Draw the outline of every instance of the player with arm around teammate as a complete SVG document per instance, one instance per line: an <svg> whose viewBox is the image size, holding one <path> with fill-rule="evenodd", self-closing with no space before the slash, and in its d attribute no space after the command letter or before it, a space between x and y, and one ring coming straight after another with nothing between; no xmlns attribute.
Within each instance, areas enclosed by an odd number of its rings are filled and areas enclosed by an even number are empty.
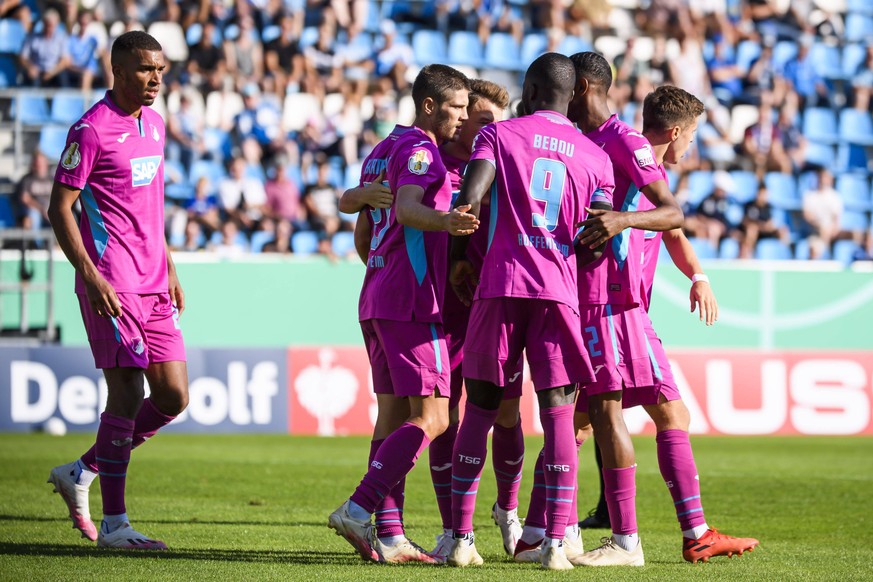
<svg viewBox="0 0 873 582"><path fill-rule="evenodd" d="M114 87L70 129L65 150L57 170L48 214L59 244L76 271L76 291L96 366L104 371L108 393L106 408L101 416L95 445L78 460L52 469L49 480L66 501L74 527L101 546L131 549L167 549L165 544L135 531L129 524L125 503L125 480L132 448L139 446L184 410L188 401L186 356L178 319L184 307L184 296L164 238L163 159L165 128L162 118L149 107L159 94L165 66L161 45L145 32L133 31L121 35L113 44L111 55ZM88 488L99 472L104 517L98 534L91 520L88 505ZM83 210L78 226L71 207L80 199ZM150 383L150 397L144 400L144 378Z"/></svg>

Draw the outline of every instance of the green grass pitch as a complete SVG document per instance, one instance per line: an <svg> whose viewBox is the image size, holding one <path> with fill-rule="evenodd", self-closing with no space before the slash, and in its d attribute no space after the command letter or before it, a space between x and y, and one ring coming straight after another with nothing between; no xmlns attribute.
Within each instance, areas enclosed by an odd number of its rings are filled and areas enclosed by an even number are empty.
<svg viewBox="0 0 873 582"><path fill-rule="evenodd" d="M759 537L761 547L736 559L719 558L693 566L681 560L681 539L670 498L658 471L653 437L637 437L637 509L646 560L645 568L581 569L563 573L544 572L533 565L513 564L503 554L499 534L488 516L496 491L490 467L483 475L476 520L477 545L487 564L482 568L461 570L413 564L397 567L362 563L343 540L326 527L327 515L349 495L363 474L369 444L365 438L326 439L282 436L196 435L163 434L135 452L128 481L128 510L137 529L167 542L171 549L157 554L99 550L72 530L62 502L45 481L52 466L72 460L92 442L93 435L0 435L0 580L422 580L604 579L620 580L873 580L873 538L870 528L873 493L873 441L869 438L693 437L708 522L728 533ZM421 461L408 480L405 516L409 537L430 548L440 525L426 464ZM590 444L581 453L580 514L592 507L597 493ZM520 512L524 513L538 438L529 438ZM593 548L607 531L584 531L586 548ZM99 519L100 501L96 485L91 492L92 513Z"/></svg>

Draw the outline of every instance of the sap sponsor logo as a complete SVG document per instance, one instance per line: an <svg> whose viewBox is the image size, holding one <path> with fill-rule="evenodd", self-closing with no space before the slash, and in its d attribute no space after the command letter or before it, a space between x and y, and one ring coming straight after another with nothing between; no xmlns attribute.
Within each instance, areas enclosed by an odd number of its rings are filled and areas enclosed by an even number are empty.
<svg viewBox="0 0 873 582"><path fill-rule="evenodd" d="M162 156L158 155L132 159L130 160L132 175L132 186L137 187L150 185L156 176L160 167L162 160Z"/></svg>
<svg viewBox="0 0 873 582"><path fill-rule="evenodd" d="M562 472L567 473L571 472L571 467L568 465L561 465L545 464L546 470L556 472Z"/></svg>
<svg viewBox="0 0 873 582"><path fill-rule="evenodd" d="M464 455L457 455L460 462L467 464L477 465L481 465L482 461L481 457L472 457Z"/></svg>
<svg viewBox="0 0 873 582"><path fill-rule="evenodd" d="M227 381L212 377L202 376L190 382L188 407L172 424L190 422L205 426L212 426L228 421L235 425L270 425L273 421L274 400L279 393L279 369L276 363L269 361L258 362L249 369L245 362L232 361L227 364ZM43 363L30 361L12 361L10 365L10 416L13 423L41 423L54 416L59 416L70 425L88 425L96 423L105 405L107 392L106 383L102 377L70 376L60 381L52 368Z"/></svg>

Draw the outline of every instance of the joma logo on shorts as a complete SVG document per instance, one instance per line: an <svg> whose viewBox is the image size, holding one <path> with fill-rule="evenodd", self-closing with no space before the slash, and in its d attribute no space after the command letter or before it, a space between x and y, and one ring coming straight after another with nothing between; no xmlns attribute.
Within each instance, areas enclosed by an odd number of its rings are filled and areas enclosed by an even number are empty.
<svg viewBox="0 0 873 582"><path fill-rule="evenodd" d="M162 155L132 159L130 160L132 175L132 186L135 187L150 185L156 176L162 160Z"/></svg>

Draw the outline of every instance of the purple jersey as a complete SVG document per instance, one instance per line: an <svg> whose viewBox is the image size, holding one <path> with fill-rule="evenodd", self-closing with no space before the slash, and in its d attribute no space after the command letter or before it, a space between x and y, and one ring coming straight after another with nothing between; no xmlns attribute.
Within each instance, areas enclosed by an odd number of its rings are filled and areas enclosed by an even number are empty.
<svg viewBox="0 0 873 582"><path fill-rule="evenodd" d="M375 178L379 164L370 160L386 160L386 177L395 199L390 208L371 210L372 234L366 272L359 302L359 319L363 321L374 318L401 321L440 322L446 280L448 237L447 232L427 232L399 224L396 220L396 196L400 188L407 185L419 186L425 191L421 203L427 207L442 211L449 211L451 204L451 184L437 147L426 134L416 127L406 128L399 126L368 157L364 164L362 180L367 177ZM393 147L381 147L388 140L393 141Z"/></svg>
<svg viewBox="0 0 873 582"><path fill-rule="evenodd" d="M618 211L628 212L638 210L641 200L646 198L640 190L651 183L665 179L663 169L657 165L652 147L646 138L613 115L602 126L586 135L607 153L614 167L615 191L613 199L613 208ZM639 304L642 273L641 259L644 235L644 231L628 228L608 241L601 258L581 271L579 285L580 303L591 305L630 305Z"/></svg>
<svg viewBox="0 0 873 582"><path fill-rule="evenodd" d="M663 233L658 231L644 231L644 238L641 261L642 265L641 288L641 305L645 311L648 311L650 306L653 283L659 255ZM656 208L647 198L643 197L640 202L638 210L642 212ZM668 182L666 171L662 165L660 168L665 182Z"/></svg>
<svg viewBox="0 0 873 582"><path fill-rule="evenodd" d="M576 276L576 262L573 245L576 224L584 218L584 208L595 194L611 201L613 184L611 163L605 154L577 130L567 118L555 112L540 111L532 115L491 124L482 129L477 136L471 160L483 159L492 162L497 170L491 202L491 218L489 222L489 246L482 268L476 298L510 297L543 299L560 302L577 309L579 303Z"/></svg>
<svg viewBox="0 0 873 582"><path fill-rule="evenodd" d="M167 266L164 232L164 175L163 160L165 128L162 116L145 106L138 120L121 110L108 93L78 120L68 132L66 147L56 171L55 180L68 187L81 190L80 200L83 209L79 226L86 251L99 272L113 287L115 291L141 294L166 293L168 289ZM76 273L76 292L85 292L82 278Z"/></svg>

